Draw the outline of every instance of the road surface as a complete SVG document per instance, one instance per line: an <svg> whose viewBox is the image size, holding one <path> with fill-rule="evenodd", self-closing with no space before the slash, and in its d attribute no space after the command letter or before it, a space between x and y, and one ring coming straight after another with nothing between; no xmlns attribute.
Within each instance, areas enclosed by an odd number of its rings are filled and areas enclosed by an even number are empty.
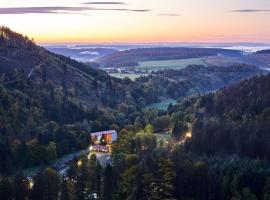
<svg viewBox="0 0 270 200"><path fill-rule="evenodd" d="M60 158L56 161L50 166L47 166L53 168L57 171L62 175L65 175L69 167L69 163L75 158L78 157L83 154L88 154L89 156L89 149L87 149L85 150L79 151L75 153L69 154L61 158ZM106 166L107 164L111 164L110 155L109 153L94 152L90 152L96 154L97 158L102 166ZM38 167L30 169L28 169L24 171L27 177L31 178L31 177L35 176L38 172L44 168L44 166L40 167Z"/></svg>

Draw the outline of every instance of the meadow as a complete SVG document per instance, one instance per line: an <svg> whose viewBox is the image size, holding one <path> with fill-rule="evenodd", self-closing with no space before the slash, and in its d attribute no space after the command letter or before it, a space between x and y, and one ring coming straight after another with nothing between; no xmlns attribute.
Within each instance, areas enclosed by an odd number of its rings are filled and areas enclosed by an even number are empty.
<svg viewBox="0 0 270 200"><path fill-rule="evenodd" d="M133 81L137 78L141 77L139 76L144 76L144 74L132 74L118 73L110 73L110 76L118 78L123 79L127 77Z"/></svg>
<svg viewBox="0 0 270 200"><path fill-rule="evenodd" d="M204 62L204 58L200 57L202 58L181 59L173 60L166 60L148 61L140 62L138 67L136 68L138 69L151 72L151 71L155 71L169 69L182 69L190 65L202 65L206 66L208 65Z"/></svg>
<svg viewBox="0 0 270 200"><path fill-rule="evenodd" d="M167 109L169 105L169 104L173 103L171 104L176 104L177 102L176 100L169 98L171 99L167 99L159 103L154 103L147 106L148 109L154 109L167 110Z"/></svg>
<svg viewBox="0 0 270 200"><path fill-rule="evenodd" d="M170 141L171 139L171 134L161 133L155 133L155 135L157 139L157 143L164 142L162 143L166 143Z"/></svg>

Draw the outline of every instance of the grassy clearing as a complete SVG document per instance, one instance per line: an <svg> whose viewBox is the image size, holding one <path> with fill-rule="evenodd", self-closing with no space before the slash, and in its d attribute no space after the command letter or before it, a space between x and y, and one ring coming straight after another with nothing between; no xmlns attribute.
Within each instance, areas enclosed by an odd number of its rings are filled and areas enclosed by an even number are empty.
<svg viewBox="0 0 270 200"><path fill-rule="evenodd" d="M134 81L135 79L141 77L142 76L146 76L142 74L130 74L116 73L110 73L111 76L118 78L123 79L127 77Z"/></svg>
<svg viewBox="0 0 270 200"><path fill-rule="evenodd" d="M163 142L166 142L171 140L171 134L165 134L155 133L157 134L153 134L156 136L157 140L158 143L163 140Z"/></svg>
<svg viewBox="0 0 270 200"><path fill-rule="evenodd" d="M148 105L147 108L152 109L168 110L167 109L170 103L175 104L177 103L177 101L173 99L168 99L166 100L165 100L159 103L156 103Z"/></svg>
<svg viewBox="0 0 270 200"><path fill-rule="evenodd" d="M157 132L158 133L153 133L153 134L156 138L158 144L162 141L164 143L170 142L171 138L171 133L167 133ZM144 134L148 134L146 133L142 130L136 133L137 135Z"/></svg>
<svg viewBox="0 0 270 200"><path fill-rule="evenodd" d="M150 71L155 71L167 69L181 69L185 68L190 65L202 65L207 66L205 62L204 63L204 58L193 58L191 59L185 59L169 60L151 61L140 62L138 67L137 68L141 70Z"/></svg>

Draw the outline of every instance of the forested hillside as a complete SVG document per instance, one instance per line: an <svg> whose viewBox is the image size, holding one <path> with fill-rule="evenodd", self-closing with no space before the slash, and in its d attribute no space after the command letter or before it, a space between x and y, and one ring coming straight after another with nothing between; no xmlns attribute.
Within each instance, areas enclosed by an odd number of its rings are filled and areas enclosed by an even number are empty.
<svg viewBox="0 0 270 200"><path fill-rule="evenodd" d="M170 80L167 88L164 84L162 86L166 88L168 93L171 98L179 99L180 97L183 98L192 95L198 95L203 94L208 92L212 92L217 90L239 82L239 81L257 74L262 74L266 72L257 67L247 65L235 64L235 65L220 67L215 66L211 67L207 67L195 65L186 68L181 70L166 70L154 72L152 73L158 77L164 77L168 80Z"/></svg>
<svg viewBox="0 0 270 200"><path fill-rule="evenodd" d="M10 200L19 196L32 199L88 199L94 197L98 199L114 199L118 200L127 199L172 199L225 200L229 199L238 200L268 200L270 192L270 165L266 147L269 131L269 87L270 75L253 78L219 92L189 99L176 106L170 106L169 113L153 111L142 112L138 117L148 123L145 128L137 123L127 126L119 132L119 139L112 147L112 165L102 166L94 154L89 158L83 156L76 159L70 164L70 168L63 180L52 168L41 171L33 180L34 186L29 189L29 181L21 173L10 179L4 176L0 180L0 196ZM158 142L156 136L152 131L162 124L169 128L170 122L174 126L173 133L174 139L168 143ZM193 123L192 137L187 139L184 147L181 138L190 128L187 123ZM237 151L235 144L241 149L242 153ZM166 120L172 121L164 124Z"/></svg>
<svg viewBox="0 0 270 200"><path fill-rule="evenodd" d="M151 96L156 95L151 93L148 85L142 85L135 89L134 90L133 85L129 85L129 80L125 81L111 77L106 73L104 71L92 68L91 63L84 64L63 56L49 52L43 48L36 45L33 41L22 35L14 32L5 27L0 27L0 72L4 85L11 87L16 84L16 74L20 73L23 76L29 81L31 86L38 89L42 89L49 81L52 87L61 87L65 90L72 90L72 91L84 105L92 107L99 106L117 108L121 105L131 105L136 107L155 102L157 99L151 99L145 96L146 92Z"/></svg>
<svg viewBox="0 0 270 200"><path fill-rule="evenodd" d="M51 53L37 45L26 37L14 32L7 28L1 26L0 54L1 90L0 109L1 153L2 157L0 171L4 173L11 173L13 169L29 167L49 163L64 154L85 148L87 144L89 131L109 130L112 126L120 129L135 122L141 126L145 126L145 120L139 120L140 113L145 106L165 98L180 99L192 94L199 94L217 89L236 82L244 78L263 72L259 68L248 66L235 66L215 68L206 68L202 66L193 66L181 71L161 71L147 77L142 77L133 82L128 79L121 80L111 77L102 70L98 70L63 56Z"/></svg>
<svg viewBox="0 0 270 200"><path fill-rule="evenodd" d="M205 154L210 155L218 153L225 154L236 154L245 157L265 159L269 160L269 150L270 116L270 75L265 76L260 76L243 81L238 85L227 88L215 93L205 95L199 98L191 98L174 107L172 112L180 112L184 117L178 121L181 124L188 122L192 123L192 139L186 147L188 151L195 152L199 154Z"/></svg>
<svg viewBox="0 0 270 200"><path fill-rule="evenodd" d="M184 59L201 57L208 56L213 56L219 53L223 54L227 54L238 55L240 52L233 50L228 50L209 48L188 48L176 47L174 48L165 47L161 48L151 48L135 49L123 51L114 52L98 59L95 61L104 67L131 67L138 66L138 62L146 61L159 60L165 60Z"/></svg>
<svg viewBox="0 0 270 200"><path fill-rule="evenodd" d="M268 49L266 50L257 51L256 54L270 54L270 50Z"/></svg>
<svg viewBox="0 0 270 200"><path fill-rule="evenodd" d="M123 103L135 106L140 106L137 101L135 92L128 93L131 87L126 87L125 82L119 79L113 78L103 71L92 68L90 63L86 65L66 57L49 52L43 48L36 45L33 41L22 35L14 32L7 28L1 26L0 33L0 73L4 82L8 86L14 84L15 77L17 72L21 73L30 81L32 86L38 88L43 88L46 83L50 82L53 87L61 87L67 90L72 90L79 99L84 104L92 107L96 106L112 107L116 108ZM143 98L143 95L137 94ZM139 100L143 101L144 99Z"/></svg>
<svg viewBox="0 0 270 200"><path fill-rule="evenodd" d="M268 73L254 66L237 65L218 67L190 66L182 70L167 70L155 72L146 77L141 77L133 81L127 78L122 80L111 77L104 72L65 57L51 53L38 46L31 40L2 26L1 31L0 52L0 197L4 199L28 199L33 200L68 199L143 200L153 199L234 200L268 200L270 195L269 133L270 129L270 75L259 75ZM103 166L95 154L83 155L73 160L64 176L50 168L41 171L31 180L18 171L22 169L43 165L48 166L58 158L68 153L88 148L89 142L89 132L114 129L118 131L118 139L112 146L111 164ZM170 105L167 111L145 109L146 105L158 101L163 98L173 98L181 100L176 106ZM172 139L164 139L171 135L166 132L172 129ZM243 81L237 84L241 80L255 75L259 76ZM158 139L161 135L163 139Z"/></svg>

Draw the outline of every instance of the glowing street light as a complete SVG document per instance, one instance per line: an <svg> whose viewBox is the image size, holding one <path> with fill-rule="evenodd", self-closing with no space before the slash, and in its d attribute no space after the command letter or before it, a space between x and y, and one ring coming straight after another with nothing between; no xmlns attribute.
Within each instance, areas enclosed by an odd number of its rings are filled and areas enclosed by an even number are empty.
<svg viewBox="0 0 270 200"><path fill-rule="evenodd" d="M90 153L93 149L93 147L91 145L89 148Z"/></svg>
<svg viewBox="0 0 270 200"><path fill-rule="evenodd" d="M34 182L31 178L29 181L29 189L32 189L34 185Z"/></svg>
<svg viewBox="0 0 270 200"><path fill-rule="evenodd" d="M186 134L186 138L192 138L192 133L191 132L187 132Z"/></svg>
<svg viewBox="0 0 270 200"><path fill-rule="evenodd" d="M80 167L82 166L82 161L80 160L78 161L77 162L77 166Z"/></svg>

